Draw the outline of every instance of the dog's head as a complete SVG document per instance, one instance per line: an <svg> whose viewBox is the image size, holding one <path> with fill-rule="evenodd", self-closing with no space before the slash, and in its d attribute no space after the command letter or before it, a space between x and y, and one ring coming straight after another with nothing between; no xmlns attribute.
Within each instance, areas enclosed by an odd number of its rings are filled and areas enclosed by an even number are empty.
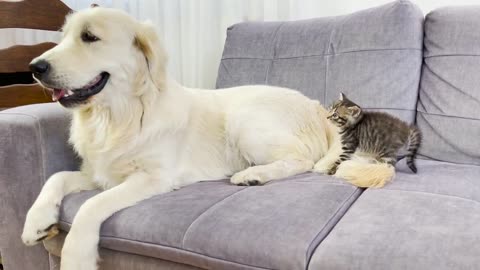
<svg viewBox="0 0 480 270"><path fill-rule="evenodd" d="M122 11L98 7L88 9L68 15L63 28L63 36L61 42L55 47L32 60L30 67L35 79L41 84L52 91L52 98L68 108L76 108L97 105L108 105L113 100L112 96L120 96L126 98L140 95L137 84L145 84L148 79L158 90L162 89L165 79L165 72L166 58L165 53L151 24L139 22Z"/></svg>

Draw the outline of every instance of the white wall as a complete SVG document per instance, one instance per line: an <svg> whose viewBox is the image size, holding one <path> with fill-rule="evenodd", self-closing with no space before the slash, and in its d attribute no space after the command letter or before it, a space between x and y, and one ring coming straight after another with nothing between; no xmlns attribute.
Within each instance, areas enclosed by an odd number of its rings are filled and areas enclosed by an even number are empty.
<svg viewBox="0 0 480 270"><path fill-rule="evenodd" d="M169 53L169 73L180 82L188 86L195 87L214 88L216 76L225 38L225 30L228 26L241 21L258 20L293 20L344 14L390 2L390 0L100 0L96 1L88 0L62 0L75 10L86 8L94 1L100 5L122 9L142 20L149 19L155 23ZM0 29L0 49L15 44L30 44L42 41L58 41L60 35L51 32L26 30ZM480 0L412 0L426 13L435 8L448 5L480 5Z"/></svg>

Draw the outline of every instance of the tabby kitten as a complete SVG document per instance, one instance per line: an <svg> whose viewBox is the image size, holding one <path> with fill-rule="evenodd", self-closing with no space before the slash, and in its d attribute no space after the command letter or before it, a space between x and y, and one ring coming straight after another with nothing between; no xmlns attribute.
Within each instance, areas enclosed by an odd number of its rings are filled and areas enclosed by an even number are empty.
<svg viewBox="0 0 480 270"><path fill-rule="evenodd" d="M343 161L348 160L355 151L373 156L377 161L395 166L398 152L403 146L407 146L408 152L406 156L407 165L415 174L417 171L414 160L422 139L420 131L415 127L408 124L388 114L379 112L364 112L361 107L351 101L341 92L339 100L335 102L330 108L327 118L340 128L342 147L343 152L335 163L330 169L328 173L332 175L336 172L337 168Z"/></svg>

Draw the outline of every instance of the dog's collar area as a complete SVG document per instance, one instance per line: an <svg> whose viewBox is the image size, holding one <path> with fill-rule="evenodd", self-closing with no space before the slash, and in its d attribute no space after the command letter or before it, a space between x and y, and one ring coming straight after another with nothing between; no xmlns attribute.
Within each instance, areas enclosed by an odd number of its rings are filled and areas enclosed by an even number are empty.
<svg viewBox="0 0 480 270"><path fill-rule="evenodd" d="M53 90L52 97L53 101L57 101L61 103L64 107L71 107L79 103L82 103L92 96L98 94L105 86L108 81L110 74L106 72L103 72L97 76L93 79L88 84L81 88L71 90L69 89L60 89L54 88Z"/></svg>

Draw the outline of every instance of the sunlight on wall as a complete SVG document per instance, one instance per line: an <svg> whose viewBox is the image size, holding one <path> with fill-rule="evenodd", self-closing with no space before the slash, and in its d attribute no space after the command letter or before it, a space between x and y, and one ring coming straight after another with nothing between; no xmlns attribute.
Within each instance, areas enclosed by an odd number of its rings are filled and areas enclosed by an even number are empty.
<svg viewBox="0 0 480 270"><path fill-rule="evenodd" d="M76 10L86 8L94 1L102 6L111 7L125 10L135 17L144 20L149 19L155 24L169 54L169 73L180 82L191 87L214 88L216 77L226 35L226 28L232 24L244 21L261 20L259 21L293 20L345 14L391 2L387 0L263 0L159 0L102 0L98 1L86 0L64 0L71 8ZM1 29L0 49L15 44L30 44L42 41L58 41L59 34L44 31ZM469 5L480 4L479 0L413 0L426 14L431 10L442 6L453 5Z"/></svg>

